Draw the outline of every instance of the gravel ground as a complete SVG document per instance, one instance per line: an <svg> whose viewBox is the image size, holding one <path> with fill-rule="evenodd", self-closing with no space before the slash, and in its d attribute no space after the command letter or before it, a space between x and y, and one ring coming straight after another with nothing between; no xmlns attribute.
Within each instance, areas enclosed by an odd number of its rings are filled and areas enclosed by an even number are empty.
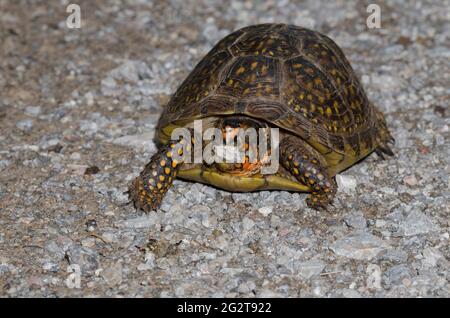
<svg viewBox="0 0 450 318"><path fill-rule="evenodd" d="M26 296L53 297L75 296L216 297L311 297L449 297L450 127L450 1L384 1L381 5L381 29L368 29L365 24L367 3L346 1L210 1L81 1L82 29L67 29L65 22L67 1L0 1L0 295L5 297ZM337 177L340 185L334 208L327 213L314 211L306 207L304 194L279 191L233 194L200 184L176 181L157 212L145 214L128 205L124 191L156 149L151 141L158 116L171 94L202 56L223 36L240 27L261 22L286 22L315 29L329 35L342 47L365 86L371 100L383 110L396 141L395 157L382 161L374 154ZM80 289L73 285L75 274L70 274L69 264L81 270Z"/></svg>

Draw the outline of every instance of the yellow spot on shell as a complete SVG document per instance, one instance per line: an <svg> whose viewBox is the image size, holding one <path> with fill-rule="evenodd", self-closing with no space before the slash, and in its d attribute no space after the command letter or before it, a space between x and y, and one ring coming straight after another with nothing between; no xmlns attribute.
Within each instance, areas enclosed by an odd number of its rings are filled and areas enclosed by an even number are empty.
<svg viewBox="0 0 450 318"><path fill-rule="evenodd" d="M246 88L243 92L243 95L245 95L249 93L250 92L250 88Z"/></svg>
<svg viewBox="0 0 450 318"><path fill-rule="evenodd" d="M293 68L296 69L300 69L302 66L302 64L298 63L297 63L293 65Z"/></svg>
<svg viewBox="0 0 450 318"><path fill-rule="evenodd" d="M162 160L161 159L160 164L163 168L166 164L166 161L165 160Z"/></svg>
<svg viewBox="0 0 450 318"><path fill-rule="evenodd" d="M299 170L296 168L294 168L293 171L295 175L298 175L299 174Z"/></svg>
<svg viewBox="0 0 450 318"><path fill-rule="evenodd" d="M161 176L160 174L159 179L161 182L165 180L165 178L162 174Z"/></svg>
<svg viewBox="0 0 450 318"><path fill-rule="evenodd" d="M170 151L168 152L167 153L167 157L170 158L172 157L172 152Z"/></svg>
<svg viewBox="0 0 450 318"><path fill-rule="evenodd" d="M318 107L319 112L322 116L324 113L324 111L322 107Z"/></svg>
<svg viewBox="0 0 450 318"><path fill-rule="evenodd" d="M253 62L251 65L251 70L254 70L257 66L258 62Z"/></svg>
<svg viewBox="0 0 450 318"><path fill-rule="evenodd" d="M236 72L236 75L239 75L245 72L245 68L242 66L238 68Z"/></svg>
<svg viewBox="0 0 450 318"><path fill-rule="evenodd" d="M172 167L175 168L176 168L177 164L178 164L176 160L173 160L172 163Z"/></svg>
<svg viewBox="0 0 450 318"><path fill-rule="evenodd" d="M229 86L232 86L234 81L231 79L229 79L227 83Z"/></svg>
<svg viewBox="0 0 450 318"><path fill-rule="evenodd" d="M263 75L263 76L267 74L268 70L268 69L267 65L263 65L261 68L261 75Z"/></svg>
<svg viewBox="0 0 450 318"><path fill-rule="evenodd" d="M329 118L332 114L333 113L330 107L327 107L326 109L326 113Z"/></svg>
<svg viewBox="0 0 450 318"><path fill-rule="evenodd" d="M170 168L166 167L165 170L164 170L166 174L170 174L171 171Z"/></svg>
<svg viewBox="0 0 450 318"><path fill-rule="evenodd" d="M157 188L160 189L162 188L162 184L158 182L157 184Z"/></svg>

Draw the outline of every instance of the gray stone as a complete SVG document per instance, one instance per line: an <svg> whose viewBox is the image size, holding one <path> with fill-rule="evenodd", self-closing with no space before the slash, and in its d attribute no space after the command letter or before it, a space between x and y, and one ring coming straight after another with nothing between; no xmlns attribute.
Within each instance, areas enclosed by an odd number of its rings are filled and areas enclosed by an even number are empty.
<svg viewBox="0 0 450 318"><path fill-rule="evenodd" d="M32 131L31 130L33 126L33 120L29 119L23 119L25 120L21 120L16 123L16 127L20 130L26 132Z"/></svg>
<svg viewBox="0 0 450 318"><path fill-rule="evenodd" d="M439 260L443 258L443 256L439 251L438 249L431 247L427 247L429 248L425 248L422 252L423 258L422 262L425 268L426 267L432 267L436 266Z"/></svg>
<svg viewBox="0 0 450 318"><path fill-rule="evenodd" d="M296 264L296 267L298 271L299 275L306 279L309 279L320 274L322 272L326 265L326 263L320 260L308 260L310 261L301 262Z"/></svg>
<svg viewBox="0 0 450 318"><path fill-rule="evenodd" d="M366 232L362 231L358 231L350 234L345 237L338 240L334 242L331 246L331 250L338 255L359 260L369 260L376 256L379 253L389 247L389 245L379 238Z"/></svg>
<svg viewBox="0 0 450 318"><path fill-rule="evenodd" d="M405 236L411 236L423 234L426 234L430 232L437 231L438 227L434 223L430 217L421 212L417 211L412 211L406 218L403 222L400 223L399 228L401 232L399 232Z"/></svg>
<svg viewBox="0 0 450 318"><path fill-rule="evenodd" d="M408 255L406 251L398 249L389 249L384 252L380 254L378 258L380 261L384 261L388 262L392 264L399 264L404 263L408 260Z"/></svg>
<svg viewBox="0 0 450 318"><path fill-rule="evenodd" d="M406 265L403 264L399 265L393 266L388 269L385 274L386 278L388 284L398 285L401 284L404 279L410 279L411 277L409 268Z"/></svg>
<svg viewBox="0 0 450 318"><path fill-rule="evenodd" d="M122 263L119 261L107 268L102 270L101 275L109 287L113 287L120 284L122 281Z"/></svg>
<svg viewBox="0 0 450 318"><path fill-rule="evenodd" d="M342 296L345 298L361 298L361 296L359 292L353 289L344 289L342 292Z"/></svg>
<svg viewBox="0 0 450 318"><path fill-rule="evenodd" d="M363 229L367 227L367 222L363 214L359 212L358 212L345 217L344 222L345 222L347 226L357 229Z"/></svg>
<svg viewBox="0 0 450 318"><path fill-rule="evenodd" d="M86 247L82 247L78 245L73 245L67 250L67 255L71 264L80 266L81 272L83 274L88 274L92 275L99 266L99 261L100 257L98 253L94 250Z"/></svg>
<svg viewBox="0 0 450 318"><path fill-rule="evenodd" d="M39 106L29 106L25 108L25 112L26 114L34 117L38 116L41 112L41 107Z"/></svg>
<svg viewBox="0 0 450 318"><path fill-rule="evenodd" d="M134 83L138 82L140 80L151 77L151 72L146 63L141 61L134 61L128 60L116 68L110 71L110 75L115 79L123 80L128 81Z"/></svg>

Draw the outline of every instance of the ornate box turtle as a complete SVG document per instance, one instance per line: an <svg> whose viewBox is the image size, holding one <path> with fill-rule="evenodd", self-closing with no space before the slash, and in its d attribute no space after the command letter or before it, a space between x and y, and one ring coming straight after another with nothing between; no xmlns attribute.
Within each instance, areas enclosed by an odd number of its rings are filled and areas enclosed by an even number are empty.
<svg viewBox="0 0 450 318"><path fill-rule="evenodd" d="M208 184L231 191L251 191L273 189L310 192L306 200L309 207L324 208L333 201L337 187L334 176L374 151L382 157L383 154L394 155L387 144L394 141L387 128L384 116L368 99L361 84L340 48L328 37L320 33L296 26L283 24L262 24L245 27L232 33L217 43L214 47L198 64L180 86L164 109L157 127L156 138L159 149L137 178L132 182L129 191L135 206L145 211L155 210L176 177ZM261 165L249 164L185 163L183 153L194 140L171 139L173 129L180 127L192 129L193 121L201 118L205 127L215 127L220 129L274 127L279 128L279 170L272 174L261 174ZM174 160L174 149L182 156Z"/></svg>

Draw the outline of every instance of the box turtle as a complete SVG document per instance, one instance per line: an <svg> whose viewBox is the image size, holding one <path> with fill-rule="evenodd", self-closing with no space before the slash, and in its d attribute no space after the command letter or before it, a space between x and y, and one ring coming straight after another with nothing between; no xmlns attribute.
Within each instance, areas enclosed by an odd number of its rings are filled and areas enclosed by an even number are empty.
<svg viewBox="0 0 450 318"><path fill-rule="evenodd" d="M180 178L212 185L229 191L284 190L310 192L306 200L308 206L317 209L325 208L332 203L337 187L334 176L374 151L381 156L393 154L388 145L394 141L389 132L383 115L368 99L361 84L343 53L333 40L323 34L305 28L283 24L261 24L246 27L231 33L216 44L213 48L199 63L179 87L164 109L156 129L156 141L159 148L141 173L130 185L129 192L135 207L147 211L156 209L175 178ZM280 162L278 170L271 174L261 174L261 164L247 162L243 164L205 163L186 163L187 154L195 140L184 138L172 139L172 133L176 127L192 129L194 120L202 120L204 128L213 127L228 131L234 128L278 127L279 131L279 145L271 151L278 151ZM175 148L178 158L174 159Z"/></svg>

